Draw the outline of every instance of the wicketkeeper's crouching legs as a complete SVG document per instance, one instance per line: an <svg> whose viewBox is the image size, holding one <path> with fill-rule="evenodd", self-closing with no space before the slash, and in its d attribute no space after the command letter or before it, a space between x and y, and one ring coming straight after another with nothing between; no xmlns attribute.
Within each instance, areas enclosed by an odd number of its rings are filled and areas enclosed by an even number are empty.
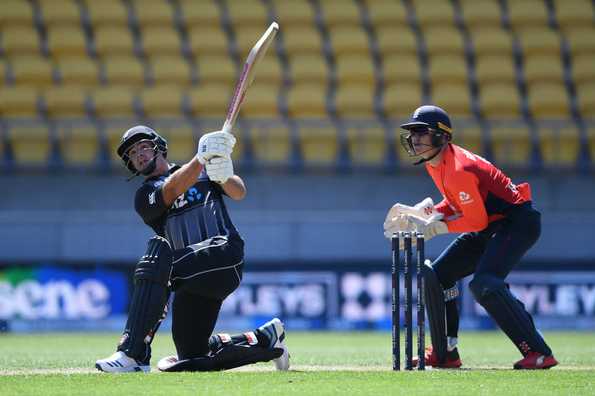
<svg viewBox="0 0 595 396"><path fill-rule="evenodd" d="M134 289L129 309L128 319L116 353L105 359L98 360L95 367L101 371L114 372L150 371L151 345L153 337L165 315L169 292L168 285L173 259L172 250L167 240L156 235L149 240L146 252L137 264L134 274Z"/></svg>

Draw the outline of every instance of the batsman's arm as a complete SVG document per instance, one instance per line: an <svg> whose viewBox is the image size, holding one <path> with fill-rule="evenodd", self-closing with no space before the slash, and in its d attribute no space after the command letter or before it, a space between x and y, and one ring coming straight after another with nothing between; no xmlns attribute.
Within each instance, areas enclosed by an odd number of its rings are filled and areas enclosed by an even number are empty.
<svg viewBox="0 0 595 396"><path fill-rule="evenodd" d="M247 190L244 182L239 176L235 175L228 179L225 183L221 184L222 188L227 195L234 200L241 200L245 198Z"/></svg>
<svg viewBox="0 0 595 396"><path fill-rule="evenodd" d="M191 186L195 184L203 168L203 166L195 156L189 162L185 164L177 171L167 178L162 187L162 194L164 202L167 207L171 206L178 196L179 196L188 190Z"/></svg>

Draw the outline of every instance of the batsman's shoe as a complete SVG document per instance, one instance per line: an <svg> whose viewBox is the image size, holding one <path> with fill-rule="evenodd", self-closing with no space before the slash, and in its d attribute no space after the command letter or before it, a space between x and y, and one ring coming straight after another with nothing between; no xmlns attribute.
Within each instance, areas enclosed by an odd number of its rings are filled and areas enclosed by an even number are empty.
<svg viewBox="0 0 595 396"><path fill-rule="evenodd" d="M529 352L524 358L518 361L513 365L514 369L548 369L557 365L558 361L554 357L553 355L546 356L541 354L537 352Z"/></svg>
<svg viewBox="0 0 595 396"><path fill-rule="evenodd" d="M95 366L100 371L114 373L139 372L150 372L150 365L147 363L141 363L128 356L122 351L119 351L104 359L97 360Z"/></svg>
<svg viewBox="0 0 595 396"><path fill-rule="evenodd" d="M267 336L270 341L269 348L280 348L284 351L279 358L273 359L277 370L285 371L288 370L290 365L289 360L289 353L286 345L284 341L285 339L285 332L284 325L279 318L275 318L259 327L258 331Z"/></svg>
<svg viewBox="0 0 595 396"><path fill-rule="evenodd" d="M437 354L433 350L432 346L428 346L425 351L425 365L430 366L434 368L459 368L463 365L456 347L451 351L447 352L446 360L443 362L439 362ZM412 360L413 366L417 366L419 359L416 355Z"/></svg>

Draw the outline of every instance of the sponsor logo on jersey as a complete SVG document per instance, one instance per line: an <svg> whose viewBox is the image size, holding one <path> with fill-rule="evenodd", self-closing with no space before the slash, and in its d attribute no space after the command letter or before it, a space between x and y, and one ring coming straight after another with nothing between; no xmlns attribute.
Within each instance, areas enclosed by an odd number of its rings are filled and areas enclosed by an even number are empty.
<svg viewBox="0 0 595 396"><path fill-rule="evenodd" d="M473 200L469 194L463 191L459 192L459 199L462 205L463 204L469 204L473 202Z"/></svg>
<svg viewBox="0 0 595 396"><path fill-rule="evenodd" d="M156 193L155 191L151 193L150 193L148 197L149 205L155 205L156 201Z"/></svg>

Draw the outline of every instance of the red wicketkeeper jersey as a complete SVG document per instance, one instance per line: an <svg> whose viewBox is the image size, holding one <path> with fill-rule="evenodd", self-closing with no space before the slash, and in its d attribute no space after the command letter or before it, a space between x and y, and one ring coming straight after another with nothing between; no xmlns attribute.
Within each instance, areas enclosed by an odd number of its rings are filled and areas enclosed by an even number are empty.
<svg viewBox="0 0 595 396"><path fill-rule="evenodd" d="M512 183L511 179L487 160L454 144L448 144L443 153L441 163L435 167L426 162L426 169L445 199L434 207L439 212L444 214L444 219L450 232L458 233L480 231L486 228L490 222L503 218L514 205L518 205L531 200L531 191L528 183L523 183L518 186Z"/></svg>

